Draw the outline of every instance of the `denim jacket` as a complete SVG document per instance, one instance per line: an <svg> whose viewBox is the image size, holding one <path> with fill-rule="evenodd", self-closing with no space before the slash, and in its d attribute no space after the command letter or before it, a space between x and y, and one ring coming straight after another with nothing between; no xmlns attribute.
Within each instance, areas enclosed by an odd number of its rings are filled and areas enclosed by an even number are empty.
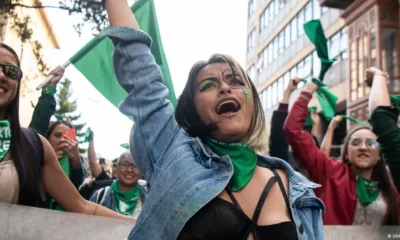
<svg viewBox="0 0 400 240"><path fill-rule="evenodd" d="M116 76L121 86L127 91L128 95L120 106L120 111L127 116L132 116L135 121L130 137L130 148L136 163L148 184L149 195L138 219L128 239L156 240L161 239L176 239L188 220L201 208L223 191L231 179L233 172L233 166L228 156L217 156L197 138L192 138L177 123L174 117L174 107L167 98L168 90L162 83L163 76L150 51L151 39L145 32L124 27L119 27L106 30L101 35L111 38L115 46L113 58L113 63ZM285 161L275 158L258 156L258 165L274 169L280 168L286 171L289 181L289 200L296 226L299 239L323 239L322 212L325 208L323 203L315 195L312 189L320 186L309 181L290 167Z"/></svg>

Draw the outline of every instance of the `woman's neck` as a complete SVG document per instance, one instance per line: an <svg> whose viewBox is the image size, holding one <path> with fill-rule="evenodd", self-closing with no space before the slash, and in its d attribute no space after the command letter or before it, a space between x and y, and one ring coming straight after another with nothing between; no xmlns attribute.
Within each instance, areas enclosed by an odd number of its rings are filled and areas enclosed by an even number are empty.
<svg viewBox="0 0 400 240"><path fill-rule="evenodd" d="M353 169L356 174L357 175L363 177L364 179L371 180L372 178L373 168L365 169L360 169L353 167Z"/></svg>
<svg viewBox="0 0 400 240"><path fill-rule="evenodd" d="M131 190L135 187L136 187L137 181L136 184L127 186L127 185L124 184L120 181L118 181L118 185L121 192L127 192Z"/></svg>

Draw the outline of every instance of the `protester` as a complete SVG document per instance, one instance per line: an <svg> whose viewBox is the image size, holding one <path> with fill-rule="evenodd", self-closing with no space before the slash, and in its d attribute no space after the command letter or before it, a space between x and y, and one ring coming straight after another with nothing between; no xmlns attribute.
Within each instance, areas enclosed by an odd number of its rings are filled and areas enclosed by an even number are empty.
<svg viewBox="0 0 400 240"><path fill-rule="evenodd" d="M138 217L141 211L143 203L144 203L148 195L145 183L141 185L138 181L139 181L141 174L134 161L129 151L122 153L117 162L118 175L118 179L114 181L111 185L101 189L94 193L90 200L103 206L122 214L135 217Z"/></svg>
<svg viewBox="0 0 400 240"><path fill-rule="evenodd" d="M0 201L3 202L31 206L37 206L41 205L41 187L67 211L120 218L133 219L129 217L121 215L83 199L63 172L55 154L51 146L47 140L32 130L20 127L19 116L19 98L21 82L23 74L20 68L20 61L15 51L7 45L0 43L0 88L2 92L0 95L0 123L3 133L1 136L3 144L0 156L0 163L2 171L0 175L0 182L2 191L0 191Z"/></svg>
<svg viewBox="0 0 400 240"><path fill-rule="evenodd" d="M116 171L115 166L116 160L113 160L112 167L112 174L113 178L110 177L101 165L100 162L97 162L96 153L94 145L94 135L93 131L89 128L86 135L86 139L89 143L88 152L88 156L89 168L92 173L92 179L88 179L84 184L79 187L79 191L85 199L90 199L95 192L100 189L111 185L114 179L116 179Z"/></svg>
<svg viewBox="0 0 400 240"><path fill-rule="evenodd" d="M301 172L304 176L309 177L309 175L303 164L301 159L299 159L293 154L289 154L289 145L286 140L285 136L283 132L283 126L288 114L289 105L290 97L294 90L296 90L297 85L301 80L298 78L294 78L289 81L289 85L285 90L282 101L279 104L278 109L274 111L272 116L269 143L269 152L270 156L279 158L286 161L297 171ZM311 111L311 118L312 128L311 130L314 141L319 145L317 138L320 119L317 113Z"/></svg>
<svg viewBox="0 0 400 240"><path fill-rule="evenodd" d="M387 87L388 75L375 67L367 69L366 78L367 85L371 87L369 99L369 106L370 119L369 121L373 129L373 131L377 136L377 141L379 142L382 153L391 172L393 182L398 190L400 191L400 130L398 126L399 111L398 106L392 106Z"/></svg>
<svg viewBox="0 0 400 240"><path fill-rule="evenodd" d="M367 127L357 128L349 133L345 141L341 161L336 161L330 158L315 146L309 133L303 131L302 129L307 113L307 106L312 97L312 94L318 90L318 86L310 79L291 110L284 126L284 131L291 147L304 162L313 180L322 185L322 189L318 192L327 207L327 212L323 216L324 224L333 225L399 225L399 195L391 183L378 147L375 134Z"/></svg>
<svg viewBox="0 0 400 240"><path fill-rule="evenodd" d="M162 74L150 52L151 38L140 30L126 0L106 1L109 20L112 28L102 34L111 38L114 44L114 69L119 83L129 93L127 98L121 103L120 108L123 113L134 118L135 122L131 136L130 147L137 166L144 175L149 187L149 197L128 239L227 239L246 238L251 234L256 238L289 239L306 238L323 239L321 214L324 205L315 196L311 189L318 186L297 173L283 160L256 155L253 146L258 144L257 136L264 134L265 122L262 108L256 89L241 67L229 57L222 55L215 55L207 62L199 62L192 67L187 84L179 100L175 115L172 103L166 99L169 90L162 84Z"/></svg>

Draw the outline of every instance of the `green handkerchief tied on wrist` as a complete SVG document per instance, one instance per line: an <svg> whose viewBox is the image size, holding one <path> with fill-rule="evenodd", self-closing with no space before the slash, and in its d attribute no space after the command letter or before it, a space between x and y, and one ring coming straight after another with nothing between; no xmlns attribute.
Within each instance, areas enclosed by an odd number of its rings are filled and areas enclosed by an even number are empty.
<svg viewBox="0 0 400 240"><path fill-rule="evenodd" d="M0 123L0 161L4 159L4 158L7 154L10 148L11 140L11 133L10 124L9 120L1 120Z"/></svg>
<svg viewBox="0 0 400 240"><path fill-rule="evenodd" d="M308 112L305 123L306 126L312 126L313 124L313 122L311 116L311 112L317 112L317 107L315 106L310 107L308 108Z"/></svg>
<svg viewBox="0 0 400 240"><path fill-rule="evenodd" d="M333 94L324 83L314 78L312 80L314 84L318 85L320 89L316 92L317 98L320 104L322 111L323 114L328 121L332 119L334 117L335 113L335 109L338 98L338 97ZM304 79L300 80L305 83L308 81Z"/></svg>

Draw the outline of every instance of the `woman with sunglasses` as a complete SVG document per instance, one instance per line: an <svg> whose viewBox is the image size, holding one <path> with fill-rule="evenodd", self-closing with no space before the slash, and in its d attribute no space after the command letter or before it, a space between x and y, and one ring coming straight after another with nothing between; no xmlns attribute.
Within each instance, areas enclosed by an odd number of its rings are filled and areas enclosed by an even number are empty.
<svg viewBox="0 0 400 240"><path fill-rule="evenodd" d="M50 144L46 139L30 129L21 128L19 120L19 98L21 82L23 74L20 68L20 61L15 51L7 45L0 43L0 127L1 132L0 137L1 144L0 145L0 166L1 170L0 179L0 202L32 206L39 206L41 202L41 187L44 187L44 191L52 198L56 200L66 211L119 218L134 219L116 213L98 205L90 202L83 199L64 173Z"/></svg>
<svg viewBox="0 0 400 240"><path fill-rule="evenodd" d="M335 161L316 147L310 134L302 130L306 118L308 104L313 94L319 88L310 79L293 106L285 123L284 130L286 137L294 152L302 159L310 174L311 178L322 186L318 193L325 204L327 211L323 216L324 224L329 225L399 225L399 195L391 182L374 133L367 127L359 127L349 133L344 143L341 160Z"/></svg>
<svg viewBox="0 0 400 240"><path fill-rule="evenodd" d="M370 119L369 121L373 129L373 132L377 135L377 139L381 147L381 150L390 170L394 184L400 192L400 129L398 125L399 113L399 106L392 106L387 85L389 77L388 75L375 67L367 69L366 78L366 83L371 89L369 99L369 107Z"/></svg>

